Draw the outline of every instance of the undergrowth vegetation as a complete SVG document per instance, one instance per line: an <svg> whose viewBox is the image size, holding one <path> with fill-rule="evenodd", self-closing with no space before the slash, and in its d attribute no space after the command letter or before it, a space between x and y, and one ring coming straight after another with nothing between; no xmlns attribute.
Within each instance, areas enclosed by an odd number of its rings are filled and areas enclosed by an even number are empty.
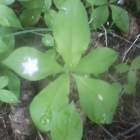
<svg viewBox="0 0 140 140"><path fill-rule="evenodd" d="M2 12L0 12L0 61L0 100L7 103L20 103L18 99L20 92L20 80L16 74L30 81L35 81L43 79L51 75L53 76L55 80L41 91L33 100L30 106L30 111L31 117L37 129L43 132L51 131L52 140L80 140L82 136L83 127L81 118L74 105L74 101L69 102L70 84L72 79L74 79L79 97L80 105L83 111L89 119L96 123L107 124L111 123L118 103L119 95L123 89L128 94L134 93L137 81L136 70L140 69L140 57L135 58L129 66L123 62L113 67L120 73L128 73L127 81L126 85L122 85L118 82L108 83L99 78L101 74L107 72L117 59L118 55L114 50L107 47L101 47L89 52L87 51L90 40L90 30L99 30L103 29L106 33L105 24L109 23L108 31L111 30L114 25L124 33L129 33L129 17L126 11L117 4L118 0L86 0L82 1L78 0L27 0L17 0L24 8L24 9L18 19L14 11L9 6L16 1L13 0L9 1L0 0L0 8ZM41 33L43 45L47 48L45 52L42 52L30 46L25 46L15 49L15 39L14 35L19 33L34 32L34 29L29 31L25 28L24 31L22 27L33 26L40 20L40 16L44 18L46 35ZM138 0L136 0L138 12L140 8ZM19 32L17 31L13 33L13 28L19 30L23 30ZM119 5L125 1L119 1ZM5 87L9 89L8 91Z"/></svg>

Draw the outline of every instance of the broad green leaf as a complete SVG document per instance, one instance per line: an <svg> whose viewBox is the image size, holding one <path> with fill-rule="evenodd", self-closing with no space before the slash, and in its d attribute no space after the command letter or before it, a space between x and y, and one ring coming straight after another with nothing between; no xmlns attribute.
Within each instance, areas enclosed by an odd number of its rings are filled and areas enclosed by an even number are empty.
<svg viewBox="0 0 140 140"><path fill-rule="evenodd" d="M124 87L125 92L129 94L133 93L136 89L136 84L138 80L136 76L136 73L134 71L130 70L128 74L128 79L127 77L128 82Z"/></svg>
<svg viewBox="0 0 140 140"><path fill-rule="evenodd" d="M107 21L109 14L108 6L106 5L103 6L101 6L93 10L91 17L92 20L93 18L93 21L91 23L94 29L100 28L102 23L102 25Z"/></svg>
<svg viewBox="0 0 140 140"><path fill-rule="evenodd" d="M82 136L82 122L80 117L73 103L73 102L57 114L55 115L53 119L51 135L53 140L81 140Z"/></svg>
<svg viewBox="0 0 140 140"><path fill-rule="evenodd" d="M69 75L65 74L66 75L62 75L45 88L35 97L31 104L30 109L31 116L34 123L38 130L45 132L50 130L51 129L52 121L52 113L54 112L58 112L62 109L68 105L68 97L70 85L70 79Z"/></svg>
<svg viewBox="0 0 140 140"><path fill-rule="evenodd" d="M66 1L67 0L53 0L53 2L54 2L56 7L60 10L63 5Z"/></svg>
<svg viewBox="0 0 140 140"><path fill-rule="evenodd" d="M136 57L132 62L131 65L131 69L140 69L140 56Z"/></svg>
<svg viewBox="0 0 140 140"><path fill-rule="evenodd" d="M7 5L9 5L15 2L15 0L0 0L0 4Z"/></svg>
<svg viewBox="0 0 140 140"><path fill-rule="evenodd" d="M127 65L123 63L121 63L119 64L114 67L119 73L123 73L128 71L129 69Z"/></svg>
<svg viewBox="0 0 140 140"><path fill-rule="evenodd" d="M48 47L52 46L53 48L54 46L54 40L52 36L48 34L46 34L42 39L43 44Z"/></svg>
<svg viewBox="0 0 140 140"><path fill-rule="evenodd" d="M3 87L7 86L9 80L7 76L1 76L0 79L0 88L5 88Z"/></svg>
<svg viewBox="0 0 140 140"><path fill-rule="evenodd" d="M80 102L82 109L85 113L93 122L106 124L110 124L112 121L115 110L117 106L118 101L118 97L119 93L118 92L114 87L103 81L90 78L84 78L79 76L73 75L77 85L79 94Z"/></svg>
<svg viewBox="0 0 140 140"><path fill-rule="evenodd" d="M137 78L136 73L134 71L130 70L128 74L128 82L134 86L132 87L135 87L138 79Z"/></svg>
<svg viewBox="0 0 140 140"><path fill-rule="evenodd" d="M57 63L52 59L48 57L46 57L45 53L43 53L31 47L23 47L15 50L7 59L3 61L3 63L13 70L22 77L29 80L37 80L42 79L50 75L61 72L63 71L60 65Z"/></svg>
<svg viewBox="0 0 140 140"><path fill-rule="evenodd" d="M44 12L50 9L50 8L52 4L52 0L44 0L44 5L42 9L42 12Z"/></svg>
<svg viewBox="0 0 140 140"><path fill-rule="evenodd" d="M0 41L0 62L3 60L9 55L10 51L7 45L1 40Z"/></svg>
<svg viewBox="0 0 140 140"><path fill-rule="evenodd" d="M88 2L92 3L94 5L103 5L108 3L108 1L106 0L88 0Z"/></svg>
<svg viewBox="0 0 140 140"><path fill-rule="evenodd" d="M117 53L114 51L108 48L99 48L97 49L96 49L91 52L81 59L81 60L75 69L75 71L80 72L86 73L89 74L99 74L104 72L107 71L110 66L114 63L117 58Z"/></svg>
<svg viewBox="0 0 140 140"><path fill-rule="evenodd" d="M90 77L90 74L88 74L81 72L75 72L73 73L79 76L86 77L84 78Z"/></svg>
<svg viewBox="0 0 140 140"><path fill-rule="evenodd" d="M20 103L20 102L14 94L15 93L13 93L10 91L2 89L0 89L0 100L7 103Z"/></svg>
<svg viewBox="0 0 140 140"><path fill-rule="evenodd" d="M8 48L5 43L1 40L0 41L0 54L8 51Z"/></svg>
<svg viewBox="0 0 140 140"><path fill-rule="evenodd" d="M111 5L110 6L112 13L112 18L117 27L121 29L123 31L127 33L129 29L129 18L125 10L117 6Z"/></svg>
<svg viewBox="0 0 140 140"><path fill-rule="evenodd" d="M116 92L121 93L122 89L122 87L120 83L116 82L115 82L111 85L118 91Z"/></svg>
<svg viewBox="0 0 140 140"><path fill-rule="evenodd" d="M12 34L11 29L8 27L1 26L0 29L0 36L1 40L5 43L8 48L8 49L10 52L13 51L13 50L15 46L15 39L13 35L9 36L6 35Z"/></svg>
<svg viewBox="0 0 140 140"><path fill-rule="evenodd" d="M58 53L62 56L68 69L72 69L76 66L80 59L82 54L87 48L89 43L90 37L90 32L86 12L83 5L80 0L67 0L64 4L61 9L57 15L53 28L54 39L55 39L57 45L57 49Z"/></svg>
<svg viewBox="0 0 140 140"><path fill-rule="evenodd" d="M9 80L8 85L7 84L9 90L13 92L16 96L18 98L20 94L20 81L18 77L12 72L8 70L4 70L4 75L8 77Z"/></svg>
<svg viewBox="0 0 140 140"><path fill-rule="evenodd" d="M46 57L48 57L54 60L56 60L56 51L53 49L51 49L45 52Z"/></svg>
<svg viewBox="0 0 140 140"><path fill-rule="evenodd" d="M44 14L44 19L46 24L49 28L53 28L54 23L57 13L55 10L51 9L47 10Z"/></svg>
<svg viewBox="0 0 140 140"><path fill-rule="evenodd" d="M85 2L85 8L88 8L92 6L92 3L87 0Z"/></svg>
<svg viewBox="0 0 140 140"><path fill-rule="evenodd" d="M40 9L25 9L20 16L20 20L22 25L24 26L28 26L33 25L37 23L40 17L41 11Z"/></svg>
<svg viewBox="0 0 140 140"><path fill-rule="evenodd" d="M135 87L132 87L134 86L130 83L128 83L124 86L124 90L126 94L130 94L134 92L135 91Z"/></svg>
<svg viewBox="0 0 140 140"><path fill-rule="evenodd" d="M29 9L33 9L40 8L41 9L44 5L44 0L26 0L22 1L24 0L19 0L22 5L26 8Z"/></svg>
<svg viewBox="0 0 140 140"><path fill-rule="evenodd" d="M46 11L47 10L51 7L52 1L53 0L27 0L25 1L19 0L24 7L28 9L38 9L38 8L42 10L42 12Z"/></svg>
<svg viewBox="0 0 140 140"><path fill-rule="evenodd" d="M119 1L117 0L109 0L109 3L113 3Z"/></svg>
<svg viewBox="0 0 140 140"><path fill-rule="evenodd" d="M1 9L0 16L0 25L8 27L22 28L20 23L14 12L8 7L4 5L0 4L0 11Z"/></svg>
<svg viewBox="0 0 140 140"><path fill-rule="evenodd" d="M7 35L12 34L11 29L8 27L1 26L0 29L0 39L1 37L0 46L0 50L1 48L0 55L0 61L4 60L13 50L15 46L15 39L13 35L9 36ZM3 49L3 53L2 51Z"/></svg>

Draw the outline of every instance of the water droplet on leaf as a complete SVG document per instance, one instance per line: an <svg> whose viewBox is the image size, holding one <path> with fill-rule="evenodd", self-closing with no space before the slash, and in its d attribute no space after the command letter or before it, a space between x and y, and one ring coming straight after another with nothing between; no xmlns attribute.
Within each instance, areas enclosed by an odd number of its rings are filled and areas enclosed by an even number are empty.
<svg viewBox="0 0 140 140"><path fill-rule="evenodd" d="M50 45L52 45L50 41L48 40L46 40L46 44L49 46Z"/></svg>
<svg viewBox="0 0 140 140"><path fill-rule="evenodd" d="M105 123L106 119L106 115L104 114L103 113L103 118L101 122L104 123Z"/></svg>
<svg viewBox="0 0 140 140"><path fill-rule="evenodd" d="M98 95L98 98L101 100L103 100L103 97L100 95Z"/></svg>
<svg viewBox="0 0 140 140"><path fill-rule="evenodd" d="M104 114L99 117L100 123L106 123L106 114Z"/></svg>
<svg viewBox="0 0 140 140"><path fill-rule="evenodd" d="M61 7L61 10L65 12L67 15L68 13L68 12L66 8L65 7Z"/></svg>
<svg viewBox="0 0 140 140"><path fill-rule="evenodd" d="M72 64L70 64L70 67L72 67Z"/></svg>
<svg viewBox="0 0 140 140"><path fill-rule="evenodd" d="M49 123L50 123L50 122L52 118L52 111L50 110L46 111L45 112L41 114L40 121L43 125L45 125Z"/></svg>
<svg viewBox="0 0 140 140"><path fill-rule="evenodd" d="M52 54L51 58L53 59L54 57Z"/></svg>
<svg viewBox="0 0 140 140"><path fill-rule="evenodd" d="M86 78L88 78L88 75L83 76Z"/></svg>

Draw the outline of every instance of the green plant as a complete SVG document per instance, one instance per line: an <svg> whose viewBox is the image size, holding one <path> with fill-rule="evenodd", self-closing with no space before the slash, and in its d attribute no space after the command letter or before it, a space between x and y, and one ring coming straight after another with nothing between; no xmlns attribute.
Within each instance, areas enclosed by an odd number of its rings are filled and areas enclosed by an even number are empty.
<svg viewBox="0 0 140 140"><path fill-rule="evenodd" d="M113 4L113 3L119 1L117 0L108 0L110 1L106 0L86 0L91 4L92 8L91 17L90 21L91 29L95 29L95 31L98 27L99 28L106 23L109 17L110 14L111 16L113 21L111 25L110 24L110 29L114 23L118 28L127 33L129 29L129 18L125 10L120 7ZM96 7L96 8L93 7L97 6ZM111 10L111 12L108 11Z"/></svg>
<svg viewBox="0 0 140 140"><path fill-rule="evenodd" d="M12 84L11 83L10 81L9 83L9 77L3 76L1 76L0 79L0 100L4 102L11 103L19 103L19 101L15 95L14 92L8 91L10 90L2 89L7 86L8 86L8 83Z"/></svg>
<svg viewBox="0 0 140 140"><path fill-rule="evenodd" d="M140 56L139 56L135 58L131 63L130 67L124 63L119 64L115 66L115 69L120 73L124 73L128 72L127 79L127 84L126 84L123 86L125 93L130 94L134 92L135 92L136 88L136 86L138 79L136 75L136 72L139 68L140 70L140 63L139 65L140 60Z"/></svg>
<svg viewBox="0 0 140 140"><path fill-rule="evenodd" d="M10 27L21 28L21 27L20 23L15 14L8 6L4 6L7 5L8 5L14 2L13 0L10 1L0 1L0 8L2 12L0 14L0 34L1 39L0 40L0 77L1 75L0 80L0 100L9 103L19 103L18 99L20 92L20 81L18 77L15 74L2 64L2 61L6 59L14 49L15 44L15 40L14 36L6 37L2 37L11 34L12 32L10 28ZM9 90L3 89L6 85L7 86Z"/></svg>
<svg viewBox="0 0 140 140"><path fill-rule="evenodd" d="M14 37L15 36L10 36L12 37L7 37L0 40L0 74L1 78L0 82L1 84L0 88L5 88L3 87L7 86L10 91L3 89L3 90L1 89L0 94L0 100L8 103L17 103L19 102L17 98L19 97L20 91L20 81L18 77L13 72L8 69L10 68L8 68L2 64L2 61L6 59L10 54L13 51L15 42ZM10 28L2 26L0 28L0 36L6 35L11 33L11 32Z"/></svg>
<svg viewBox="0 0 140 140"><path fill-rule="evenodd" d="M86 5L84 6L89 7L91 7L90 18L90 28L95 30L98 28L99 28L106 23L109 17L109 15L113 17L112 18L113 21L109 28L111 28L113 24L114 24L123 31L127 33L129 29L129 18L125 10L118 6L114 5L114 2L116 5L117 1L118 0L93 0L85 0ZM56 8L60 10L61 9L63 9L62 4L67 0L53 0L54 4L55 2L56 9L53 5L52 7L52 0L46 0L48 1L42 0L31 0L27 1L23 0L19 0L20 2L25 8L22 12L20 16L20 20L22 24L22 25L27 26L33 25L37 23L39 20L42 13L43 13L44 19L47 26L47 27L52 28L53 28L54 21L57 13ZM108 11L111 10L111 12Z"/></svg>
<svg viewBox="0 0 140 140"><path fill-rule="evenodd" d="M140 12L140 1L138 0L134 0L136 1L137 11L138 12Z"/></svg>
<svg viewBox="0 0 140 140"><path fill-rule="evenodd" d="M44 13L44 18L46 25L50 28L54 27L53 26L53 22L54 24L55 17L57 13L54 9L51 8L52 2L52 0L31 0L27 1L23 0L19 0L20 2L25 8L22 12L20 16L20 20L22 24L22 25L27 26L33 25L37 23L40 18L41 14Z"/></svg>
<svg viewBox="0 0 140 140"><path fill-rule="evenodd" d="M49 85L45 88L36 96L32 102L30 107L30 111L32 119L38 130L45 132L51 130L52 139L55 140L61 139L62 140L70 140L74 139L76 140L80 140L82 136L82 123L81 119L74 106L73 100L69 105L69 100L68 95L70 91L70 80L72 76L75 81L77 86L79 96L80 104L82 109L89 118L93 121L97 123L103 123L107 124L111 123L118 102L118 98L120 90L120 87L116 82L111 85L101 80L93 77L95 74L97 78L98 75L107 71L110 66L114 63L117 58L117 53L109 48L101 48L94 50L83 57L82 56L86 50L88 46L90 38L90 32L87 15L84 7L80 0L66 0L57 14L53 27L53 37L46 35L43 39L44 44L49 45L54 46L54 48L49 50L44 53L37 50L31 47L27 46L17 49L10 54L6 59L2 61L2 64L8 67L13 70L22 77L32 81L39 80L44 78L50 75L56 75L56 79ZM58 64L57 61L57 54L61 56L64 61L64 65ZM119 90L115 90L118 88L119 86Z"/></svg>

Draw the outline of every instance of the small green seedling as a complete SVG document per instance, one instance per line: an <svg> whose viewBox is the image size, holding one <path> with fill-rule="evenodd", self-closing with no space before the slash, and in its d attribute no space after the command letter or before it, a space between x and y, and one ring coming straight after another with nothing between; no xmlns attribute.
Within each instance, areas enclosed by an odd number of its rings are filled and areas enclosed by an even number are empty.
<svg viewBox="0 0 140 140"><path fill-rule="evenodd" d="M119 0L108 0L110 1L106 0L86 0L91 4L92 8L91 16L90 22L91 28L97 30L95 29L100 28L106 23L107 23L110 13L112 17L112 21L113 21L111 25L110 24L110 29L114 23L118 28L127 33L129 30L129 18L126 11L120 7L116 5L118 1ZM94 6L97 8L93 8ZM109 12L110 10L111 12L111 13Z"/></svg>
<svg viewBox="0 0 140 140"><path fill-rule="evenodd" d="M115 66L115 69L120 73L128 72L127 81L127 83L124 87L124 89L125 93L130 94L135 92L136 88L136 86L138 79L136 75L136 70L140 69L140 56L136 57L131 63L131 64L129 68L126 64L122 63Z"/></svg>

